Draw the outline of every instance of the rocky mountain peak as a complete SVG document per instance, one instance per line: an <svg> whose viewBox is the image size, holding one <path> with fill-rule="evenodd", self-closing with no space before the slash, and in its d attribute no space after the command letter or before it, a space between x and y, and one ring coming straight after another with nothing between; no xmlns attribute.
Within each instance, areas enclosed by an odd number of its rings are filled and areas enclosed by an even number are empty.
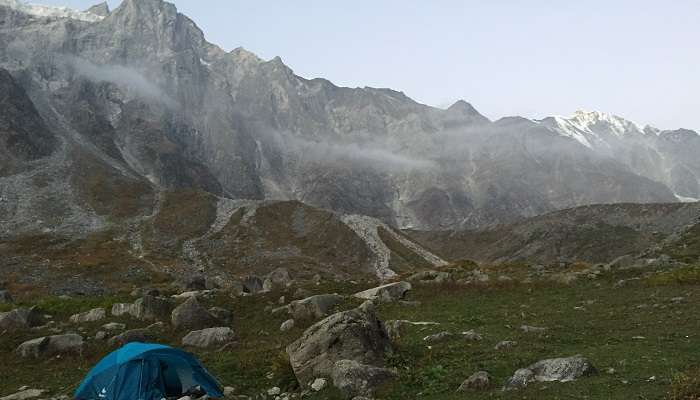
<svg viewBox="0 0 700 400"><path fill-rule="evenodd" d="M85 11L85 12L103 17L105 17L109 15L110 14L110 10L109 6L107 2L102 2L91 7Z"/></svg>
<svg viewBox="0 0 700 400"><path fill-rule="evenodd" d="M453 113L458 113L467 116L474 116L481 115L472 105L464 100L460 99L452 105L446 110Z"/></svg>

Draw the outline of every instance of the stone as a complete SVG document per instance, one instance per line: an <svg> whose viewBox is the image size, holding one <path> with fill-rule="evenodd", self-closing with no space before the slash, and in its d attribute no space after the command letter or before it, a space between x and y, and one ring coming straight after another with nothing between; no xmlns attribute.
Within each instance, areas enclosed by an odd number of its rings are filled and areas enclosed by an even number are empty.
<svg viewBox="0 0 700 400"><path fill-rule="evenodd" d="M88 323L100 321L106 318L106 310L103 308L97 308L86 312L73 315L69 319L71 323L77 324L84 323Z"/></svg>
<svg viewBox="0 0 700 400"><path fill-rule="evenodd" d="M243 278L242 282L243 288L243 292L249 294L256 294L263 291L263 281L259 277L255 276L248 276Z"/></svg>
<svg viewBox="0 0 700 400"><path fill-rule="evenodd" d="M534 381L534 372L531 370L526 368L524 369L520 369L515 372L513 376L508 379L504 387L504 390L515 390L520 389L526 387L530 383Z"/></svg>
<svg viewBox="0 0 700 400"><path fill-rule="evenodd" d="M548 330L548 328L542 327L538 327L532 326L524 325L520 327L520 329L523 333L534 334L545 334Z"/></svg>
<svg viewBox="0 0 700 400"><path fill-rule="evenodd" d="M470 331L462 332L461 334L462 338L467 340L474 341L480 341L483 339L482 335L478 333L473 330L468 330Z"/></svg>
<svg viewBox="0 0 700 400"><path fill-rule="evenodd" d="M336 306L343 302L344 298L342 296L335 294L323 294L309 297L305 299L293 301L287 306L288 313L296 320L301 320L316 319L324 317L330 314Z"/></svg>
<svg viewBox="0 0 700 400"><path fill-rule="evenodd" d="M232 311L219 307L213 307L209 309L210 314L213 315L216 319L220 321L222 325L226 325L227 326L233 324L234 315Z"/></svg>
<svg viewBox="0 0 700 400"><path fill-rule="evenodd" d="M135 342L146 343L148 340L147 335L147 331L143 329L133 329L114 336L108 340L108 347L119 347L123 346L128 343Z"/></svg>
<svg viewBox="0 0 700 400"><path fill-rule="evenodd" d="M292 280L290 275L287 269L283 268L278 268L268 274L263 283L263 291L268 292L274 290L282 290L287 288L291 284Z"/></svg>
<svg viewBox="0 0 700 400"><path fill-rule="evenodd" d="M489 373L484 371L479 371L472 375L461 384L457 390L460 391L481 391L490 389L492 385L492 381L491 377Z"/></svg>
<svg viewBox="0 0 700 400"><path fill-rule="evenodd" d="M107 337L107 333L104 331L98 331L95 336L95 340L100 340L98 341L105 340Z"/></svg>
<svg viewBox="0 0 700 400"><path fill-rule="evenodd" d="M27 400L36 398L41 396L47 391L38 389L29 389L25 387L19 389L21 390L14 394L3 397L0 398L0 400Z"/></svg>
<svg viewBox="0 0 700 400"><path fill-rule="evenodd" d="M173 327L177 330L199 330L207 328L217 327L221 322L205 308L199 304L196 298L192 297L187 300L182 304L174 309L172 312L171 318Z"/></svg>
<svg viewBox="0 0 700 400"><path fill-rule="evenodd" d="M365 300L370 300L380 302L378 303L392 302L404 299L406 293L412 289L411 283L405 282L395 282L370 289L355 294L354 297Z"/></svg>
<svg viewBox="0 0 700 400"><path fill-rule="evenodd" d="M14 302L14 300L13 298L7 290L0 290L0 304L4 303L5 304L10 304Z"/></svg>
<svg viewBox="0 0 700 400"><path fill-rule="evenodd" d="M295 324L295 320L293 319L289 319L281 324L280 329L281 332L286 332L292 329L294 329L293 328Z"/></svg>
<svg viewBox="0 0 700 400"><path fill-rule="evenodd" d="M118 317L127 315L142 321L158 321L169 316L173 308L173 304L171 300L163 297L157 297L149 295L145 295L131 304L125 303L117 303L112 306L111 314Z"/></svg>
<svg viewBox="0 0 700 400"><path fill-rule="evenodd" d="M430 283L434 283L438 284L452 281L452 276L449 272L431 271L422 271L417 273L410 276L407 280L411 282Z"/></svg>
<svg viewBox="0 0 700 400"><path fill-rule="evenodd" d="M267 391L267 394L271 396L276 396L281 394L281 389L278 387L273 387Z"/></svg>
<svg viewBox="0 0 700 400"><path fill-rule="evenodd" d="M312 382L310 386L313 391L315 392L319 392L325 389L327 385L327 380L324 378L317 378Z"/></svg>
<svg viewBox="0 0 700 400"><path fill-rule="evenodd" d="M183 288L187 291L203 291L208 289L207 284L206 277L202 275L195 275L187 277L183 283Z"/></svg>
<svg viewBox="0 0 700 400"><path fill-rule="evenodd" d="M353 360L339 360L334 365L331 374L333 385L347 398L352 398L356 396L373 396L374 389L388 381L397 377L396 372L385 368L362 364Z"/></svg>
<svg viewBox="0 0 700 400"><path fill-rule="evenodd" d="M224 396L229 397L235 394L236 389L230 386L225 386L223 391L224 395Z"/></svg>
<svg viewBox="0 0 700 400"><path fill-rule="evenodd" d="M31 308L18 308L8 312L0 313L0 331L21 331L44 325L45 321L44 315L39 311L37 307L33 307Z"/></svg>
<svg viewBox="0 0 700 400"><path fill-rule="evenodd" d="M500 341L494 348L494 350L499 351L503 351L511 349L517 345L517 342L513 341Z"/></svg>
<svg viewBox="0 0 700 400"><path fill-rule="evenodd" d="M427 343L430 344L440 343L446 341L450 339L455 336L451 332L445 331L426 336L423 340Z"/></svg>
<svg viewBox="0 0 700 400"><path fill-rule="evenodd" d="M182 340L183 346L189 346L193 347L206 348L231 342L235 340L235 333L230 327L218 327L216 328L209 328L188 333Z"/></svg>
<svg viewBox="0 0 700 400"><path fill-rule="evenodd" d="M75 334L64 334L38 338L24 342L17 348L17 352L24 358L32 357L33 358L45 358L57 355L70 354L81 354L84 346L84 341L82 336Z"/></svg>
<svg viewBox="0 0 700 400"><path fill-rule="evenodd" d="M505 390L511 390L523 388L532 382L550 382L554 381L563 382L570 382L582 377L591 375L597 372L591 363L584 357L578 355L572 357L548 359L540 361L526 368L518 370L507 382L505 386Z"/></svg>
<svg viewBox="0 0 700 400"><path fill-rule="evenodd" d="M286 348L291 365L298 380L302 386L307 386L315 379L320 376L327 376L337 361L344 360L353 360L363 364L372 365L380 367L384 366L385 356L393 351L390 340L382 322L376 317L374 306L371 302L367 302L355 309L334 314L308 328L302 336Z"/></svg>
<svg viewBox="0 0 700 400"><path fill-rule="evenodd" d="M106 324L102 326L102 328L108 331L122 331L126 329L126 325L122 323L111 322Z"/></svg>

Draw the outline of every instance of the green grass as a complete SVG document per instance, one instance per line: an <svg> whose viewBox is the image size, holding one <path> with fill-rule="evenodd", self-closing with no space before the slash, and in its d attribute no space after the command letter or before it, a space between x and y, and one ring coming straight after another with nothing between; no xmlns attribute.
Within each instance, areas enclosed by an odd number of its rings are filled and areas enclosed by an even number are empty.
<svg viewBox="0 0 700 400"><path fill-rule="evenodd" d="M440 322L441 326L409 327L387 362L400 371L399 379L383 388L377 399L570 399L663 399L682 400L697 399L700 376L694 368L700 365L700 286L698 282L671 280L660 286L644 280L632 282L620 288L613 287L619 279L630 277L632 271L621 275L607 275L597 280L581 280L568 287L548 282L502 286L416 285L410 297L422 303L418 306L391 304L378 306L379 316L385 320L399 319ZM312 322L301 322L290 332L279 333L279 325L289 317L270 313L282 292L234 299L224 295L208 301L207 306L224 306L235 312L234 328L240 340L226 349L197 350L193 351L223 384L236 387L239 393L257 395L276 385L288 391L298 388L286 358L285 347L300 336ZM92 365L109 351L102 342L90 341L82 357L65 357L39 361L21 360L13 351L20 342L50 333L44 331L0 336L0 357L6 361L0 364L0 396L12 393L21 385L48 389L54 394L69 393ZM578 354L588 357L601 373L574 382L534 384L525 391L501 392L502 384L515 370L542 359ZM70 314L124 299L86 299L76 300L41 299L38 304L62 322ZM479 370L487 370L495 379L495 388L487 392L456 393L456 389L464 379ZM427 335L445 330L459 332L474 329L485 337L481 342L469 342L457 339L427 347L422 340ZM311 285L305 288L313 293L354 293L367 287L346 282L329 282L319 286ZM517 329L523 324L549 327L547 336L526 335ZM165 332L159 342L177 345L186 332ZM496 352L493 347L502 340L515 340L519 345L508 351ZM309 399L340 399L339 393L328 390ZM100 324L85 325L84 336L94 336ZM127 323L129 329L146 326L144 322L110 318ZM338 310L356 307L357 302L349 301ZM686 300L680 303L670 302L677 296ZM606 373L609 368L616 369L614 374ZM499 273L494 268L492 279ZM76 330L67 325L65 331Z"/></svg>

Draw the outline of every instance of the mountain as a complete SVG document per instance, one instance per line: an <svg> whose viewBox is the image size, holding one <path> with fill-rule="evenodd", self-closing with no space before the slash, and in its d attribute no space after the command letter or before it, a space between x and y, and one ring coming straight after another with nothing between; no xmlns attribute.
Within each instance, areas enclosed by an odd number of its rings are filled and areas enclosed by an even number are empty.
<svg viewBox="0 0 700 400"><path fill-rule="evenodd" d="M449 260L472 259L482 263L493 264L520 262L550 265L561 263L568 264L577 262L608 263L620 257L627 256L645 261L668 257L684 263L697 263L700 258L700 203L652 204L618 204L585 206L553 212L514 223L480 230L431 232L410 231L405 232L415 241Z"/></svg>
<svg viewBox="0 0 700 400"><path fill-rule="evenodd" d="M672 190L681 201L697 201L700 197L700 162L696 155L700 153L700 133L688 130L664 131L648 126L643 128L635 123L613 115L597 112L578 111L571 118L557 117L549 117L539 122L564 136L575 140L599 154L613 158L623 163L631 170L640 175L664 184Z"/></svg>
<svg viewBox="0 0 700 400"><path fill-rule="evenodd" d="M549 123L512 116L491 122L464 100L444 110L419 104L402 93L388 89L339 87L326 80L300 78L278 58L266 61L241 48L228 52L206 41L203 32L173 5L160 0L126 0L113 11L101 4L81 12L60 8L30 6L15 0L0 0L0 63L32 103L35 111L56 143L50 155L31 162L31 168L0 179L0 191L6 200L0 210L6 217L0 223L3 236L46 231L69 235L82 235L150 216L155 199L161 191L195 190L230 199L296 201L344 214L371 216L395 227L433 230L488 227L584 204L627 202L674 202L678 196L694 197L697 178L692 149L684 145L694 137L667 133L656 134L655 148L663 158L664 173L656 173L657 154L630 142L628 152L603 152L586 145ZM44 131L28 125L27 132Z"/></svg>

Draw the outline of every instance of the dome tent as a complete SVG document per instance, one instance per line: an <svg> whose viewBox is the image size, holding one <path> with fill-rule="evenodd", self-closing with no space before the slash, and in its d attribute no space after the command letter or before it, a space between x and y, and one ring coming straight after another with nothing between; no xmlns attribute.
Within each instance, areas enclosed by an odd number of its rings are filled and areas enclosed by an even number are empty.
<svg viewBox="0 0 700 400"><path fill-rule="evenodd" d="M106 356L90 371L74 394L75 400L159 400L172 397L178 398L198 386L211 397L223 397L220 385L191 354L171 347L157 344L130 343Z"/></svg>

